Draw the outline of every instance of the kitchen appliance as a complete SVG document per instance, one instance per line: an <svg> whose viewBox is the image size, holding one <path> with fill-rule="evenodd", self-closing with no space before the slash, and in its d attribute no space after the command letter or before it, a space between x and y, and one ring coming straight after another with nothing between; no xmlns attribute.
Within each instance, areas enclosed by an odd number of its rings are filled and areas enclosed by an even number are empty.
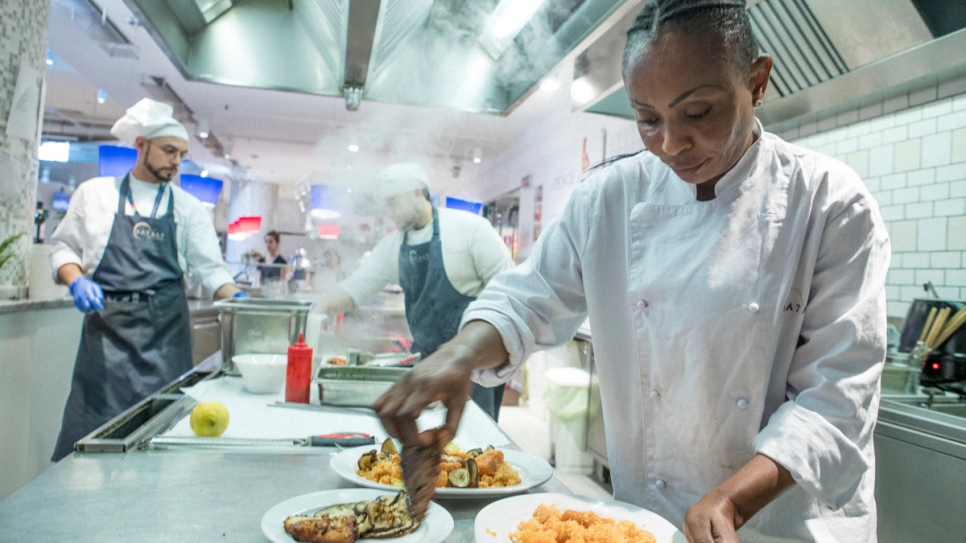
<svg viewBox="0 0 966 543"><path fill-rule="evenodd" d="M962 393L966 380L966 326L962 326L945 341L934 349L921 364L920 385L942 388ZM911 305L904 323L898 350L907 353L914 349L927 322L930 311L935 308L937 312L949 308L952 315L966 305L966 301L930 299L915 299Z"/></svg>
<svg viewBox="0 0 966 543"><path fill-rule="evenodd" d="M222 326L222 356L224 373L231 375L240 375L239 371L231 359L237 354L274 354L287 352L289 346L296 342L301 334L305 334L308 314L314 302L255 299L230 299L216 301L213 305L219 309Z"/></svg>

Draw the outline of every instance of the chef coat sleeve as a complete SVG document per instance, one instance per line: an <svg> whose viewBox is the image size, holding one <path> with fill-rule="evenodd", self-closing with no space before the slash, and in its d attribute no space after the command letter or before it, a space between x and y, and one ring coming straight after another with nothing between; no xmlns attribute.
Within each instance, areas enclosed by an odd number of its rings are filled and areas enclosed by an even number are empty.
<svg viewBox="0 0 966 543"><path fill-rule="evenodd" d="M401 237L398 232L386 236L377 243L370 255L355 272L338 284L353 300L357 306L362 303L388 285L399 282L398 259L392 258L394 252L398 255L401 243Z"/></svg>
<svg viewBox="0 0 966 543"><path fill-rule="evenodd" d="M474 262L474 267L484 286L496 275L512 267L513 263L507 249L499 235L487 221L480 221L475 229L474 234L470 239L471 244L469 248Z"/></svg>
<svg viewBox="0 0 966 543"><path fill-rule="evenodd" d="M508 380L519 366L535 351L561 345L572 339L578 328L586 319L587 309L583 285L581 258L586 244L589 212L589 184L584 184L575 191L559 220L551 224L538 239L530 256L524 263L494 277L475 301L464 312L460 328L474 320L483 320L497 328L510 359L499 367L476 371L472 379L484 386L495 386Z"/></svg>
<svg viewBox="0 0 966 543"><path fill-rule="evenodd" d="M87 187L83 184L74 192L65 215L50 238L51 249L50 262L54 282L58 282L58 272L61 267L67 264L76 264L83 270L83 240L85 236L85 196Z"/></svg>
<svg viewBox="0 0 966 543"><path fill-rule="evenodd" d="M204 208L197 202L186 209L185 221L188 226L186 234L186 244L183 250L183 255L188 272L201 281L205 289L212 294L226 284L234 284L234 280L228 267L223 258L214 225Z"/></svg>
<svg viewBox="0 0 966 543"><path fill-rule="evenodd" d="M841 507L852 498L864 475L874 467L874 453L871 445L878 407L878 386L886 348L886 307L884 287L890 256L890 243L874 201L866 194L855 197L845 208L826 221L817 254L801 330L800 346L795 350L787 376L787 401L777 409L755 440L755 449L788 469L797 483L823 503L835 508Z"/></svg>

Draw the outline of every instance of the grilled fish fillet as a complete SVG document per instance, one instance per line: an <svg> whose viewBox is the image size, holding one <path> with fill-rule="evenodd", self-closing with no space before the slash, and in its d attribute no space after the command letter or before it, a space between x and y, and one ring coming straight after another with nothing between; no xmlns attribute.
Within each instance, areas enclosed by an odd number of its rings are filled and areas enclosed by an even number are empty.
<svg viewBox="0 0 966 543"><path fill-rule="evenodd" d="M409 497L409 514L418 523L425 517L429 504L435 493L437 479L439 475L439 462L443 449L443 444L440 439L439 430L433 431L434 439L432 444L412 447L404 447L401 452L401 465L405 487Z"/></svg>
<svg viewBox="0 0 966 543"><path fill-rule="evenodd" d="M284 520L284 530L297 541L305 543L354 543L359 537L359 531L356 517L351 515L345 516L290 516Z"/></svg>

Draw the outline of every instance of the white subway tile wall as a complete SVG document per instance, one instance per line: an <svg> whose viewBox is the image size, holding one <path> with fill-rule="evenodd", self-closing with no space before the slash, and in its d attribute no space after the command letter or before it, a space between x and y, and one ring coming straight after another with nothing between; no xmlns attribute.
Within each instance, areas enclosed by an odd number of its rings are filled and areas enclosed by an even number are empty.
<svg viewBox="0 0 966 543"><path fill-rule="evenodd" d="M931 281L940 297L966 300L966 76L918 90L788 129L781 135L788 141L835 157L851 166L864 181L876 200L891 237L893 256L886 289L889 316L904 318L913 299L928 296L922 285Z"/></svg>

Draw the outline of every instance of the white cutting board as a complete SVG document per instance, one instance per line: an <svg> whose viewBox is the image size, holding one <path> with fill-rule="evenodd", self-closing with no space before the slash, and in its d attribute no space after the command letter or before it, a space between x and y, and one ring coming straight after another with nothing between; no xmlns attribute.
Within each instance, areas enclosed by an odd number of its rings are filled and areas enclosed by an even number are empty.
<svg viewBox="0 0 966 543"><path fill-rule="evenodd" d="M284 392L273 394L253 394L245 390L241 376L223 376L203 381L192 387L182 388L184 393L199 401L215 400L221 402L228 408L230 415L229 427L221 437L284 439L304 438L311 435L350 432L366 433L375 436L378 444L388 435L374 412L349 407L342 412L335 412L336 408L329 406L323 411L269 406L277 402L284 402ZM495 423L471 400L465 408L455 442L472 447L481 444L491 444L496 447L508 444L508 440ZM426 410L418 421L419 428L426 429L442 425L445 418L445 410ZM194 436L187 416L162 435L169 436ZM318 406L317 387L312 386L310 401Z"/></svg>

